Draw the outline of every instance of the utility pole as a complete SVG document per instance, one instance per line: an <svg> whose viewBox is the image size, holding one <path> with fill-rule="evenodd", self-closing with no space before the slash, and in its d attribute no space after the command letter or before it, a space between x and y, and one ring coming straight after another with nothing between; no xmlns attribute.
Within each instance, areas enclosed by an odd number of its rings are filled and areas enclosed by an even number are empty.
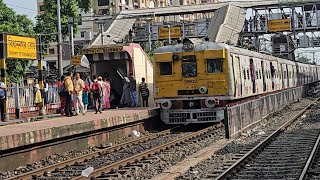
<svg viewBox="0 0 320 180"><path fill-rule="evenodd" d="M61 19L60 8L61 10L60 0L57 0L57 19L58 27L57 25L58 31L58 42L57 46L58 50L58 68L59 76L60 78L63 74L62 59L62 41L61 24Z"/></svg>
<svg viewBox="0 0 320 180"><path fill-rule="evenodd" d="M104 36L103 37L104 29L104 24L102 23L100 24L100 28L101 32L100 30L101 36L101 45L104 45L104 38L103 40Z"/></svg>
<svg viewBox="0 0 320 180"><path fill-rule="evenodd" d="M73 31L73 27L74 19L73 17L69 17L68 20L69 30L70 42L71 58L74 56L74 39L73 35L74 37Z"/></svg>
<svg viewBox="0 0 320 180"><path fill-rule="evenodd" d="M170 46L171 44L171 27L172 26L168 25L168 42Z"/></svg>
<svg viewBox="0 0 320 180"><path fill-rule="evenodd" d="M148 30L148 49L150 53L152 51L152 47L151 34L151 21L154 19L150 18L146 18L147 24L148 22L148 28L147 26Z"/></svg>

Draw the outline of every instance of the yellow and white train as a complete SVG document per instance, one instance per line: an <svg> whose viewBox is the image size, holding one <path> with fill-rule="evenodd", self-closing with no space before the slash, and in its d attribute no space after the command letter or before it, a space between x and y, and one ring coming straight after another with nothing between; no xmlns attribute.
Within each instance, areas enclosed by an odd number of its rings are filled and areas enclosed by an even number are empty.
<svg viewBox="0 0 320 180"><path fill-rule="evenodd" d="M224 107L230 103L236 102L243 99L248 99L255 96L273 93L308 84L313 83L319 80L320 66L308 64L304 64L240 48L230 46L226 44L203 41L199 39L187 39L183 40L181 44L161 47L156 50L154 56L154 72L155 102L161 106L161 119L168 124L203 123L221 121L224 117Z"/></svg>

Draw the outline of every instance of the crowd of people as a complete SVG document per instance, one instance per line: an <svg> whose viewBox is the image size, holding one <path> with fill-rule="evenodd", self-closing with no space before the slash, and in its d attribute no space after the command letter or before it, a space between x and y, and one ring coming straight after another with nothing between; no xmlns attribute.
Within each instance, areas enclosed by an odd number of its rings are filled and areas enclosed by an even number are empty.
<svg viewBox="0 0 320 180"><path fill-rule="evenodd" d="M82 80L79 73L75 73L74 77L72 72L69 72L66 77L62 76L58 85L58 90L60 98L61 106L61 114L62 114L68 117L75 116L81 114L86 115L90 101L90 99L93 99L93 107L95 110L95 114L102 113L102 110L109 109L111 108L111 103L110 99L111 95L111 85L109 80L100 76L93 75L92 80ZM120 103L122 107L137 107L137 100L136 81L132 75L130 78L124 76L123 83L123 88L121 96ZM148 102L149 92L147 85L145 82L145 78L142 78L142 82L140 83L139 88L140 93L143 100L143 106L146 107L148 106ZM73 102L74 112L73 114L72 108L72 104Z"/></svg>

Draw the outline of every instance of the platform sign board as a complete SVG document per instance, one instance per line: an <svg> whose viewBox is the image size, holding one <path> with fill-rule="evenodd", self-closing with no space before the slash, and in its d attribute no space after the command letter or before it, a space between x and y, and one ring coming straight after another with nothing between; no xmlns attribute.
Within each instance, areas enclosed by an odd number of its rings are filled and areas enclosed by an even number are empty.
<svg viewBox="0 0 320 180"><path fill-rule="evenodd" d="M12 35L7 34L6 37L6 58L11 59L21 59L36 60L37 58L37 39L32 37L26 37L22 36Z"/></svg>
<svg viewBox="0 0 320 180"><path fill-rule="evenodd" d="M81 57L83 56L78 55L77 56L73 56L71 59L71 60L70 64L75 65L80 65L81 63Z"/></svg>
<svg viewBox="0 0 320 180"><path fill-rule="evenodd" d="M83 49L81 50L81 54L96 54L103 53L118 52L122 52L124 51L123 46L116 46L112 47L107 47L95 48Z"/></svg>
<svg viewBox="0 0 320 180"><path fill-rule="evenodd" d="M275 32L286 31L290 31L291 29L291 23L290 19L278 19L276 20L269 20L268 23L268 28L269 32Z"/></svg>
<svg viewBox="0 0 320 180"><path fill-rule="evenodd" d="M181 36L181 28L179 27L171 27L170 30L170 35L171 39L179 39ZM165 39L169 39L169 28L159 28L159 39L163 40Z"/></svg>

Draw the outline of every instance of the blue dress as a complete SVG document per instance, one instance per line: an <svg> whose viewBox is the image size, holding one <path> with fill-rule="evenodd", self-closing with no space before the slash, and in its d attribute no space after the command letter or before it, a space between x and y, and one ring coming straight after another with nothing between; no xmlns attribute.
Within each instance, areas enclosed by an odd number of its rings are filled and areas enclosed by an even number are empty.
<svg viewBox="0 0 320 180"><path fill-rule="evenodd" d="M89 104L88 99L88 92L83 92L82 96L82 100L84 105L88 105Z"/></svg>

